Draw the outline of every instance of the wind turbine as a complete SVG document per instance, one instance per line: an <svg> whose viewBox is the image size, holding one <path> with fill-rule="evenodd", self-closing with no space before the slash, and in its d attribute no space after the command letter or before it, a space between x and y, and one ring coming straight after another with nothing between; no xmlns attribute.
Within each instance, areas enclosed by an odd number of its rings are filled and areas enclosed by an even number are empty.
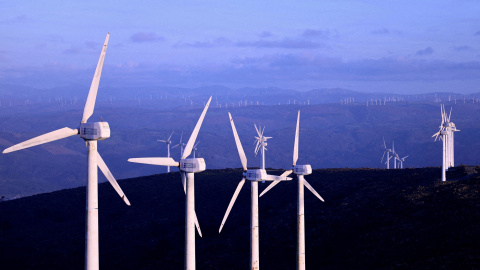
<svg viewBox="0 0 480 270"><path fill-rule="evenodd" d="M400 163L400 168L403 169L403 163L405 160L409 155L406 156L402 158L398 158L398 159Z"/></svg>
<svg viewBox="0 0 480 270"><path fill-rule="evenodd" d="M305 230L304 207L304 185L318 198L324 203L324 200L305 179L303 175L310 175L312 171L311 165L296 165L298 158L299 136L299 129L300 111L298 111L297 121L294 145L293 158L293 162L292 169L283 173L288 175L292 172L297 175L298 180L297 199L297 218L298 216L297 225L297 270L305 270ZM260 194L260 198L262 196L281 181L274 181Z"/></svg>
<svg viewBox="0 0 480 270"><path fill-rule="evenodd" d="M212 97L210 97L192 133L186 145L179 162L175 161L173 158L165 157L130 158L128 161L137 163L166 166L174 166L179 168L184 189L186 193L185 212L185 269L191 270L195 269L195 225L200 236L202 236L195 212L194 181L194 173L202 172L207 168L203 158L187 158L191 153L196 139L211 101Z"/></svg>
<svg viewBox="0 0 480 270"><path fill-rule="evenodd" d="M181 156L183 156L184 148L186 145L186 144L182 142L183 132L184 131L182 131L180 139L179 144L176 145L172 147L172 149L178 146L180 146Z"/></svg>
<svg viewBox="0 0 480 270"><path fill-rule="evenodd" d="M87 123L87 121L93 113L103 65L106 53L109 38L109 34L107 34L91 85L88 95L79 127L72 129L67 127L47 133L10 147L4 150L3 153L7 153L42 144L72 136L78 135L85 140L88 151L87 159L88 163L87 197L86 204L86 228L85 239L86 243L85 252L85 269L90 270L95 270L99 269L98 212L98 166L110 183L127 205L130 205L130 203L105 163L97 150L97 140L103 140L110 137L110 129L108 123L103 121L99 122Z"/></svg>
<svg viewBox="0 0 480 270"><path fill-rule="evenodd" d="M170 140L174 132L173 130L170 136L169 136L167 140L158 140L158 141L166 143L168 152L167 153L167 157L170 157L170 146L172 142L171 140ZM167 172L170 172L170 166L167 166Z"/></svg>
<svg viewBox="0 0 480 270"><path fill-rule="evenodd" d="M255 151L255 155L257 155L258 151L261 149L262 160L261 163L261 169L265 169L265 152L267 144L267 140L273 137L264 137L263 135L265 127L263 127L263 129L260 127L258 127L254 124L258 137L256 136L255 135L256 141L255 139L254 144L256 143Z"/></svg>
<svg viewBox="0 0 480 270"><path fill-rule="evenodd" d="M200 141L198 141L193 147L193 158L196 158L196 155L197 147Z"/></svg>
<svg viewBox="0 0 480 270"><path fill-rule="evenodd" d="M218 232L220 233L237 198L239 193L245 182L245 180L249 180L251 184L251 209L250 226L251 230L250 235L250 241L251 245L250 252L250 269L259 270L259 232L258 199L258 181L282 181L291 180L292 178L286 176L292 172L287 171L279 176L267 174L266 169L247 169L247 159L242 146L237 132L231 115L232 114L228 113L235 141L244 172L242 180L239 183L231 199Z"/></svg>
<svg viewBox="0 0 480 270"><path fill-rule="evenodd" d="M385 153L387 153L386 163L387 167L387 169L391 169L389 167L390 162L389 164L390 158L390 152L393 152L392 149L387 149L386 144L384 139L383 137L384 149L385 149L383 154L382 156L381 163L382 163L385 156Z"/></svg>
<svg viewBox="0 0 480 270"><path fill-rule="evenodd" d="M450 115L447 117L444 106L442 103L441 108L441 113L442 121L439 127L439 131L431 137L435 137L435 141L440 137L443 143L442 164L442 181L446 181L446 170L454 165L454 145L453 132L458 131L456 128L454 123L450 122L451 114L451 109L450 111Z"/></svg>

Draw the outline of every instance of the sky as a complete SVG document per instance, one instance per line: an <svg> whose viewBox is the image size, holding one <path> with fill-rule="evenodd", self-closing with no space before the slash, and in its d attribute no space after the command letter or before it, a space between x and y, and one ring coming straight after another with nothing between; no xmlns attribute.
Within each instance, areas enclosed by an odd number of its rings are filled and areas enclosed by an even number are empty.
<svg viewBox="0 0 480 270"><path fill-rule="evenodd" d="M435 92L480 93L480 1L470 0L375 1L371 0L303 1L278 0L254 1L250 0L236 1L160 1L156 0L132 1L35 1L1 1L0 6L0 83L25 85L40 88L90 84L106 34L111 33L100 86L128 86L132 87L161 86L195 87L213 85L221 85L233 88L250 87L275 87L305 91L313 89L337 87L366 92L424 93Z"/></svg>

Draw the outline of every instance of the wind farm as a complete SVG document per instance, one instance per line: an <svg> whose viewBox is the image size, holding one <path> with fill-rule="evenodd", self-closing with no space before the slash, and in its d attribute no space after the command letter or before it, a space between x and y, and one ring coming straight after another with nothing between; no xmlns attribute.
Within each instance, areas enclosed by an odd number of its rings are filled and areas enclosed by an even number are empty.
<svg viewBox="0 0 480 270"><path fill-rule="evenodd" d="M183 2L103 2L2 4L2 45L0 49L0 206L0 264L2 269L117 269L276 269L476 269L480 263L480 196L480 105L479 4L473 1L397 2L354 1L350 3L281 1L202 2L188 1ZM73 142L77 134L84 142ZM71 123L62 129L57 123Z"/></svg>

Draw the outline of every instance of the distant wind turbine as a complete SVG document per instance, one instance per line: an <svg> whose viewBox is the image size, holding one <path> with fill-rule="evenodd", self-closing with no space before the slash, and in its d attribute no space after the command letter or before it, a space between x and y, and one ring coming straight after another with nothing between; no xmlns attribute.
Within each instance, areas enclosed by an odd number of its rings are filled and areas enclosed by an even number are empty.
<svg viewBox="0 0 480 270"><path fill-rule="evenodd" d="M387 154L386 161L387 169L390 169L389 165L390 163L390 153L394 152L391 150L393 149L387 149L385 141L385 140L383 137L384 149L385 149L383 154L382 156L381 163L382 163L385 156L385 152Z"/></svg>
<svg viewBox="0 0 480 270"><path fill-rule="evenodd" d="M167 157L170 157L170 148L171 142L172 144L171 138L174 132L173 130L171 134L168 138L169 139L163 140L159 140L157 141L164 142L167 146ZM167 166L167 172L170 172L170 166Z"/></svg>
<svg viewBox="0 0 480 270"><path fill-rule="evenodd" d="M234 124L231 114L228 113L234 137L241 163L244 171L242 180L239 183L229 204L218 232L220 233L237 198L246 180L249 180L251 184L251 207L250 226L251 230L250 235L250 269L255 270L259 270L259 232L258 199L258 181L281 181L292 180L292 178L286 176L292 172L288 171L279 176L267 174L266 169L247 169L247 159Z"/></svg>
<svg viewBox="0 0 480 270"><path fill-rule="evenodd" d="M86 208L86 228L85 239L86 243L85 252L85 269L90 270L99 270L99 264L98 208L98 166L110 183L127 205L130 205L130 203L100 155L97 149L97 140L103 140L110 137L110 129L108 123L103 121L99 122L87 123L87 121L93 113L101 75L109 38L109 34L107 34L100 57L95 72L85 105L81 122L78 128L72 129L67 127L50 132L10 147L4 150L3 153L7 153L73 136L78 135L85 140L88 151L87 159L88 163L87 197Z"/></svg>
<svg viewBox="0 0 480 270"><path fill-rule="evenodd" d="M296 174L298 179L297 200L297 218L298 216L297 225L297 270L305 270L305 229L304 206L304 185L319 199L324 203L324 200L305 179L303 175L310 175L312 171L311 165L295 165L298 159L299 137L299 127L300 111L298 111L297 122L295 136L293 156L293 162L292 169L284 173L285 177L286 176L293 172ZM260 194L260 198L262 196L281 181L274 181Z"/></svg>
<svg viewBox="0 0 480 270"><path fill-rule="evenodd" d="M182 181L184 185L184 189L186 193L185 224L185 269L194 270L196 265L195 248L195 225L200 236L202 236L195 212L194 189L194 174L206 170L206 165L203 158L187 158L191 153L198 134L205 116L210 104L212 97L210 97L192 133L186 145L180 160L179 163L172 158L164 157L129 158L128 161L137 163L166 166L172 166L179 167Z"/></svg>

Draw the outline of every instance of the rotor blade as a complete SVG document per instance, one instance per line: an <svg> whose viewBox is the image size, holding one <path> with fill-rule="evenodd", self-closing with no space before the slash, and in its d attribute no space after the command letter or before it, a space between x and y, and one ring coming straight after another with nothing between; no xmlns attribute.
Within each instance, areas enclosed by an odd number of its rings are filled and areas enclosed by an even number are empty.
<svg viewBox="0 0 480 270"><path fill-rule="evenodd" d="M131 205L128 199L120 187L117 182L100 155L97 150L97 164L100 169L115 190L124 201L127 205Z"/></svg>
<svg viewBox="0 0 480 270"><path fill-rule="evenodd" d="M68 137L79 134L79 130L77 129L73 129L66 127L65 127L36 137L23 142L12 146L8 148L3 151L4 154L7 153L38 145L65 138Z"/></svg>
<svg viewBox="0 0 480 270"><path fill-rule="evenodd" d="M180 171L181 175L182 183L184 191L185 195L186 193L186 173L182 171ZM202 237L202 235L198 220L195 210L194 209L195 221L195 225L197 229L198 234Z"/></svg>
<svg viewBox="0 0 480 270"><path fill-rule="evenodd" d="M408 154L407 156L403 157L402 160L403 160L409 156Z"/></svg>
<svg viewBox="0 0 480 270"><path fill-rule="evenodd" d="M166 143L168 141L164 140L157 140L157 141Z"/></svg>
<svg viewBox="0 0 480 270"><path fill-rule="evenodd" d="M177 167L179 166L179 162L174 161L174 159L173 158L159 157L148 157L144 158L131 158L127 160L130 162L146 164L154 165L169 166L173 166Z"/></svg>
<svg viewBox="0 0 480 270"><path fill-rule="evenodd" d="M323 202L325 202L323 198L319 195L309 183L304 179L304 186L305 186L318 198Z"/></svg>
<svg viewBox="0 0 480 270"><path fill-rule="evenodd" d="M88 119L93 113L98 89L101 75L106 52L109 39L109 34L108 32L103 46L103 47L95 72L91 85L89 92L84 109L82 118L81 123L85 123Z"/></svg>
<svg viewBox="0 0 480 270"><path fill-rule="evenodd" d="M450 122L452 110L453 107L452 106L449 114L448 121L449 122Z"/></svg>
<svg viewBox="0 0 480 270"><path fill-rule="evenodd" d="M274 181L264 190L263 191L259 196L260 197L262 196L271 189L275 186L280 182L282 181L280 180L276 180L278 181ZM287 170L289 171L285 171L281 176L282 177L286 177L292 173L294 171L292 170Z"/></svg>
<svg viewBox="0 0 480 270"><path fill-rule="evenodd" d="M190 155L194 144L196 140L198 134L204 118L209 107L212 97L210 97L198 121L189 139L185 148L181 159L184 159Z"/></svg>
<svg viewBox="0 0 480 270"><path fill-rule="evenodd" d="M294 146L293 159L293 166L295 166L298 159L298 155L299 139L299 126L300 114L300 110L298 111L297 122L295 136Z"/></svg>
<svg viewBox="0 0 480 270"><path fill-rule="evenodd" d="M219 233L220 233L232 208L240 191L243 186L245 182L245 178L243 178L238 184L233 196L232 197L229 204L223 219L221 225L219 229Z"/></svg>
<svg viewBox="0 0 480 270"><path fill-rule="evenodd" d="M258 129L255 123L254 126L259 137L260 137L261 139L262 135L259 130L259 127Z"/></svg>
<svg viewBox="0 0 480 270"><path fill-rule="evenodd" d="M267 185L267 189L266 187L259 196L260 197L261 197L271 189L279 183L282 181L278 180L277 181L273 181L268 187Z"/></svg>
<svg viewBox="0 0 480 270"><path fill-rule="evenodd" d="M384 137L383 136L383 140L385 151L387 149L386 146L386 145Z"/></svg>
<svg viewBox="0 0 480 270"><path fill-rule="evenodd" d="M384 159L385 153L386 152L385 150L382 156L381 163L383 162L383 157Z"/></svg>
<svg viewBox="0 0 480 270"><path fill-rule="evenodd" d="M232 117L230 113L231 112L228 113L232 129L239 156L244 170L245 172L247 169L247 159L241 143Z"/></svg>
<svg viewBox="0 0 480 270"><path fill-rule="evenodd" d="M271 181L288 181L293 179L290 177L286 177L285 173L279 176L275 175L271 175L267 174L267 178L266 179L262 179L262 180ZM286 174L288 175L291 173ZM288 172L290 171L285 171Z"/></svg>
<svg viewBox="0 0 480 270"><path fill-rule="evenodd" d="M173 146L172 145L172 149L180 145L178 144Z"/></svg>
<svg viewBox="0 0 480 270"><path fill-rule="evenodd" d="M167 140L167 141L171 141L170 140L174 132L173 130L172 132L168 139Z"/></svg>

